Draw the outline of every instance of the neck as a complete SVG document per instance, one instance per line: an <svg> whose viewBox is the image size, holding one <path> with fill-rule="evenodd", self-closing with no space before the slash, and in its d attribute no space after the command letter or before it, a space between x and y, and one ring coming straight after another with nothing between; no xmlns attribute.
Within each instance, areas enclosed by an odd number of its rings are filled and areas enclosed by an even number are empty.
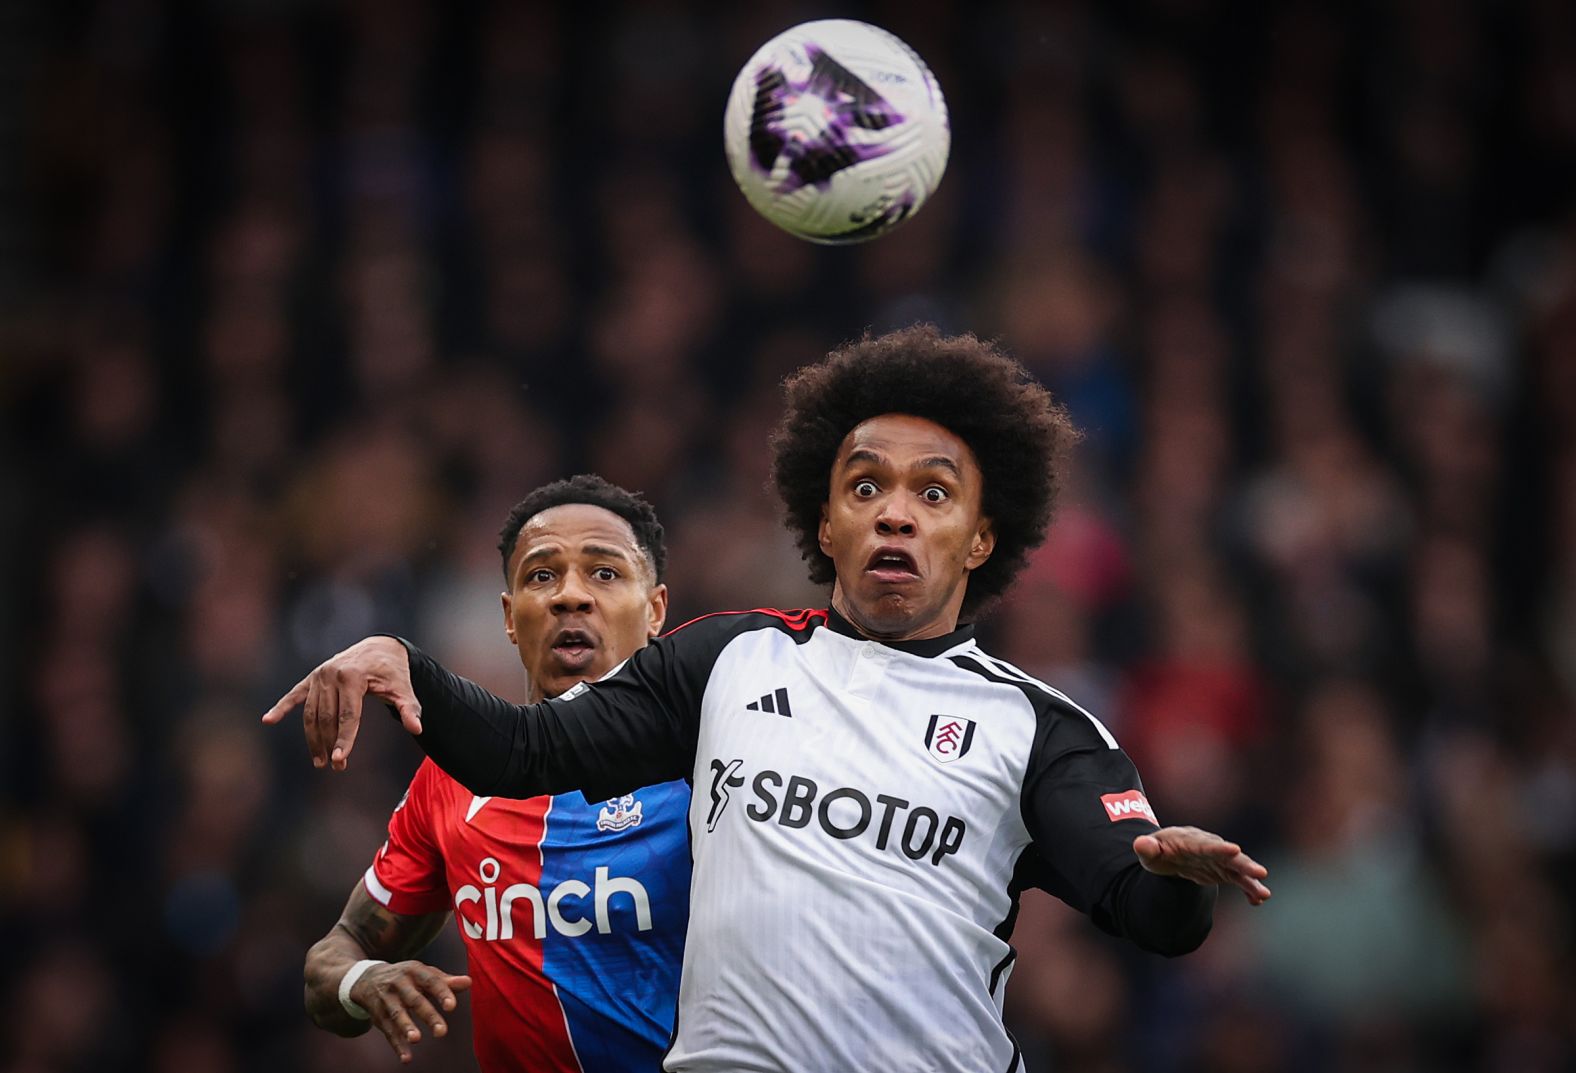
<svg viewBox="0 0 1576 1073"><path fill-rule="evenodd" d="M889 642L896 641L923 640L943 636L957 629L963 592L958 592L937 614L923 621L911 619L900 622L881 622L859 610L847 597L839 583L835 583L830 605L863 636L870 639Z"/></svg>

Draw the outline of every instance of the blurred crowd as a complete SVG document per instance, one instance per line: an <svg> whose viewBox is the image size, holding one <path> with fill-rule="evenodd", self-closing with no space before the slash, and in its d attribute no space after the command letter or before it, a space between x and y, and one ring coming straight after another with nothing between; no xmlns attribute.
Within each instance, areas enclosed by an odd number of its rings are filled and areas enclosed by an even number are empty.
<svg viewBox="0 0 1576 1073"><path fill-rule="evenodd" d="M870 3L838 11L892 28L930 61L952 106L953 158L937 197L894 234L861 248L814 248L755 218L727 175L718 138L731 77L766 37L825 8L667 2L588 5L380 0L87 0L5 7L10 92L0 104L6 248L25 251L0 298L0 924L3 1073L391 1070L396 1060L380 1038L346 1042L312 1030L301 1009L301 960L357 882L420 752L375 710L345 775L314 773L295 726L265 731L259 714L317 661L369 632L400 632L506 696L524 692L501 622L496 531L511 504L539 482L587 469L648 494L669 527L674 624L719 607L822 606L762 484L782 376L843 339L920 320L998 338L1060 396L1085 432L1049 542L981 632L993 650L1100 713L1138 762L1160 818L1226 832L1270 867L1274 900L1258 910L1226 892L1201 952L1171 963L1134 953L1047 897L1026 895L1007 1010L1033 1072L1269 1073L1576 1070L1576 8L1564 0L1263 4L1226 0ZM415 1069L473 1069L464 1033L419 1047ZM431 960L457 969L463 957L450 935Z"/></svg>

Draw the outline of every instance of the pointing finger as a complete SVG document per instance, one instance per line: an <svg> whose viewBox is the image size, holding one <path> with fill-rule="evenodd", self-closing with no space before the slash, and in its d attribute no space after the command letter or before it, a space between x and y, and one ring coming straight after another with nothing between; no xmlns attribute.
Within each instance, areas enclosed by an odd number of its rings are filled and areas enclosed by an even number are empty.
<svg viewBox="0 0 1576 1073"><path fill-rule="evenodd" d="M265 724L277 724L292 710L304 702L307 696L308 680L303 678L282 697L263 715L262 720Z"/></svg>

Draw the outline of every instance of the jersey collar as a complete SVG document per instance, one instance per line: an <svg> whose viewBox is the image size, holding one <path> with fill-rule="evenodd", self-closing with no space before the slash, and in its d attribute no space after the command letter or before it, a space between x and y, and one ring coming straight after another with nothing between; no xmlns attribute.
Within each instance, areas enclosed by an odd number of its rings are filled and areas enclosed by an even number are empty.
<svg viewBox="0 0 1576 1073"><path fill-rule="evenodd" d="M889 641L865 637L847 620L829 605L827 611L828 628L838 634L862 641L868 640L910 654L927 658L932 658L971 639L974 633L974 624L963 624L952 632L931 638Z"/></svg>

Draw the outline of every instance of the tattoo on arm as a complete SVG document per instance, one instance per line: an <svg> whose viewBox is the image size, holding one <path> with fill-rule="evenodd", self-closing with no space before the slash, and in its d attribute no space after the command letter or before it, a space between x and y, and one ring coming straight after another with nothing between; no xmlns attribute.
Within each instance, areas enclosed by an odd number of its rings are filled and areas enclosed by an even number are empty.
<svg viewBox="0 0 1576 1073"><path fill-rule="evenodd" d="M381 906L358 882L335 926L308 951L304 967L306 1008L313 1021L326 1030L349 1037L367 1032L370 1023L351 1018L339 1004L337 988L345 972L357 961L369 958L393 963L411 959L433 940L442 928L449 914L441 912L414 916L396 914Z"/></svg>
<svg viewBox="0 0 1576 1073"><path fill-rule="evenodd" d="M437 936L447 919L446 912L411 916L394 913L373 899L359 883L348 901L336 928L343 930L371 957L389 961L401 961L415 956Z"/></svg>

